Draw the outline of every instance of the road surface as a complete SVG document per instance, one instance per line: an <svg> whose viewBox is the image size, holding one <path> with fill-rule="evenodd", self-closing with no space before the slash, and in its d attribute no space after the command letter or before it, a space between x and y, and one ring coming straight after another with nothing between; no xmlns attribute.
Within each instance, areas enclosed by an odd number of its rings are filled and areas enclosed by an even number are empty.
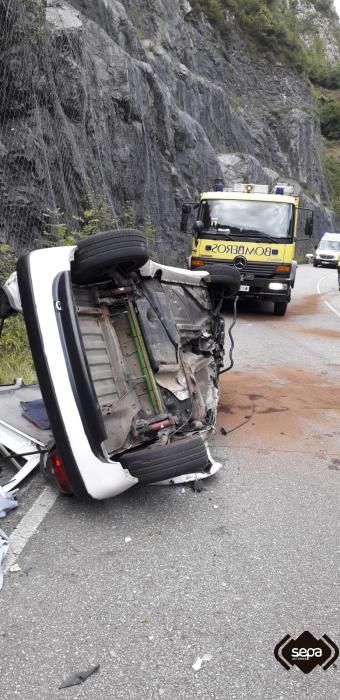
<svg viewBox="0 0 340 700"><path fill-rule="evenodd" d="M318 638L325 633L340 645L339 600L340 362L340 299L335 271L300 267L293 299L285 318L274 317L265 307L241 308L236 332L235 368L222 376L220 410L214 452L225 467L199 494L187 487L138 487L109 502L84 504L62 497L51 500L38 473L20 492L20 508L0 523L8 533L18 523L24 546L16 561L20 569L7 575L1 595L0 642L0 697L7 699L44 700L86 698L92 700L207 699L250 700L306 698L332 700L339 699L339 669L332 665L326 672L317 666L308 676L295 667L287 671L273 657L274 646L288 634L296 637L307 629ZM59 691L59 686L69 674L99 663L101 669L81 686ZM199 672L192 670L195 660L207 654L212 656ZM45 504L35 500L42 491Z"/></svg>

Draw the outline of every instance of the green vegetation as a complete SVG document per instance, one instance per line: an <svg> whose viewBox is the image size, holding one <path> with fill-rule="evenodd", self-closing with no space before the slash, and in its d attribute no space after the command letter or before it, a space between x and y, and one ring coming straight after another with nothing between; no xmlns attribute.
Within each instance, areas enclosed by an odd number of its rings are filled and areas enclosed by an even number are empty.
<svg viewBox="0 0 340 700"><path fill-rule="evenodd" d="M327 148L323 158L323 167L329 191L330 198L332 206L336 214L340 217L340 159L339 155L327 153Z"/></svg>
<svg viewBox="0 0 340 700"><path fill-rule="evenodd" d="M95 204L93 193L89 192L84 197L81 203L82 212L80 216L73 216L74 226L70 226L66 225L63 219L65 214L58 208L53 210L47 209L43 215L46 223L41 238L34 241L38 247L48 247L64 245L73 245L79 241L85 239L89 236L98 232L117 228L118 220L114 218L107 204L101 199Z"/></svg>
<svg viewBox="0 0 340 700"><path fill-rule="evenodd" d="M323 135L326 138L330 140L340 140L340 101L335 98L330 98L325 101L322 101L319 108L320 114L321 131Z"/></svg>
<svg viewBox="0 0 340 700"><path fill-rule="evenodd" d="M4 326L0 339L0 384L10 384L14 382L17 377L21 377L25 383L31 383L36 381L36 377L32 357L30 352L26 330L22 316L15 316L6 320Z"/></svg>
<svg viewBox="0 0 340 700"><path fill-rule="evenodd" d="M331 205L336 214L340 217L340 90L332 90L314 86L314 93L320 116L320 124L323 137L321 151L322 157L323 169L327 184Z"/></svg>
<svg viewBox="0 0 340 700"><path fill-rule="evenodd" d="M202 11L214 27L223 36L227 35L231 28L231 17L233 16L247 38L254 44L275 54L280 53L281 57L293 62L302 67L304 60L304 49L296 28L296 16L290 4L286 5L278 0L234 0L192 0L193 9L196 15Z"/></svg>
<svg viewBox="0 0 340 700"><path fill-rule="evenodd" d="M310 79L326 87L340 87L340 66L330 67L325 52L324 45L313 24L313 20L299 20L297 14L297 0L241 0L191 0L195 15L204 14L214 28L223 38L227 37L232 27L233 21L237 23L246 37L254 46L275 56L279 59L293 64L301 70L306 71ZM334 8L333 0L307 0L322 15L329 19L338 19ZM307 30L316 35L312 44L307 47L301 38L301 33ZM340 43L340 32L338 38Z"/></svg>
<svg viewBox="0 0 340 700"><path fill-rule="evenodd" d="M0 244L0 286L5 282L11 273L15 270L17 261L17 257L10 249L8 245L4 244Z"/></svg>
<svg viewBox="0 0 340 700"><path fill-rule="evenodd" d="M33 362L29 348L27 335L25 325L22 317L16 316L6 320L0 339L0 384L8 384L13 383L16 378L20 376L27 383L35 382L35 374ZM17 257L10 249L7 245L0 244L0 286L3 284L16 267Z"/></svg>
<svg viewBox="0 0 340 700"><path fill-rule="evenodd" d="M34 44L38 43L44 35L44 31L46 24L46 5L45 0L23 0L24 9L26 10L28 15L26 27L26 34Z"/></svg>

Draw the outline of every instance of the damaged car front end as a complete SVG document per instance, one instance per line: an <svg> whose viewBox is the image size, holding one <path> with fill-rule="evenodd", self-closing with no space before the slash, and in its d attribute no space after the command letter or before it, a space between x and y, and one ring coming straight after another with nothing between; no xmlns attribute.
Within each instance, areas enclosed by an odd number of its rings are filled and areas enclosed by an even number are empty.
<svg viewBox="0 0 340 700"><path fill-rule="evenodd" d="M218 310L214 310L214 297L208 272L194 272L162 265L149 260L145 241L141 232L128 229L101 233L77 245L36 250L20 258L17 269L17 279L20 298L16 292L16 278L12 277L4 291L11 310L18 311L21 303L39 384L53 434L54 444L42 458L44 472L53 473L63 491L98 499L108 498L123 492L138 482L151 483L208 476L219 468L210 455L208 441L215 429L218 399L218 376L223 364L224 346L224 321ZM228 294L235 294L237 290L234 277ZM3 300L4 314L11 313Z"/></svg>

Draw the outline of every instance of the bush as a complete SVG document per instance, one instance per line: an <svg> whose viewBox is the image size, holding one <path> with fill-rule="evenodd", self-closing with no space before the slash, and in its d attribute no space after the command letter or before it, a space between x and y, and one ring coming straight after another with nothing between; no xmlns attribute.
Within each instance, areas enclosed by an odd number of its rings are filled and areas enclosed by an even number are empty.
<svg viewBox="0 0 340 700"><path fill-rule="evenodd" d="M340 216L340 160L333 155L329 155L324 157L323 162L324 171L329 191L332 207L338 216Z"/></svg>
<svg viewBox="0 0 340 700"><path fill-rule="evenodd" d="M276 0L235 0L192 0L191 4L195 13L202 12L212 24L222 33L228 32L230 24L227 18L228 12L233 14L236 21L249 39L261 49L265 48L299 66L303 65L303 46L296 28L296 16L289 5L282 7L281 3Z"/></svg>
<svg viewBox="0 0 340 700"><path fill-rule="evenodd" d="M332 140L336 140L340 139L340 102L334 99L330 99L322 103L320 110L320 116L321 132L327 139Z"/></svg>

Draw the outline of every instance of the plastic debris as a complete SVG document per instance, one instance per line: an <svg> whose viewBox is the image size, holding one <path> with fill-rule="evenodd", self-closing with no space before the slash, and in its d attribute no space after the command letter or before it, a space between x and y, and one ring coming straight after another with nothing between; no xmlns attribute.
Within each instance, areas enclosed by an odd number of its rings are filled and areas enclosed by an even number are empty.
<svg viewBox="0 0 340 700"><path fill-rule="evenodd" d="M16 563L9 568L9 571L12 573L16 573L20 571L22 571L21 570L20 566Z"/></svg>
<svg viewBox="0 0 340 700"><path fill-rule="evenodd" d="M67 677L65 681L59 686L59 690L60 689L68 688L77 685L79 685L87 680L89 677L100 669L100 664L98 664L85 671L76 672Z"/></svg>
<svg viewBox="0 0 340 700"><path fill-rule="evenodd" d="M213 507L214 509L218 509L219 507L219 506L215 504Z"/></svg>
<svg viewBox="0 0 340 700"><path fill-rule="evenodd" d="M195 672L196 672L202 669L206 664L208 662L212 660L212 656L210 653L206 653L202 658L198 656L192 667Z"/></svg>
<svg viewBox="0 0 340 700"><path fill-rule="evenodd" d="M125 537L125 543L128 543L132 541L132 538L130 537Z"/></svg>
<svg viewBox="0 0 340 700"><path fill-rule="evenodd" d="M4 489L0 485L0 518L6 517L8 511L15 509L19 505L15 499L17 492L18 494L18 489L15 489L6 493Z"/></svg>
<svg viewBox="0 0 340 700"><path fill-rule="evenodd" d="M49 420L44 403L42 399L37 399L39 400L23 401L20 402L23 410L23 415L30 421L35 425L42 430L46 430L50 429L50 424Z"/></svg>
<svg viewBox="0 0 340 700"><path fill-rule="evenodd" d="M2 563L8 551L9 547L9 539L2 529L0 529L0 590L2 589L3 583L3 578Z"/></svg>

